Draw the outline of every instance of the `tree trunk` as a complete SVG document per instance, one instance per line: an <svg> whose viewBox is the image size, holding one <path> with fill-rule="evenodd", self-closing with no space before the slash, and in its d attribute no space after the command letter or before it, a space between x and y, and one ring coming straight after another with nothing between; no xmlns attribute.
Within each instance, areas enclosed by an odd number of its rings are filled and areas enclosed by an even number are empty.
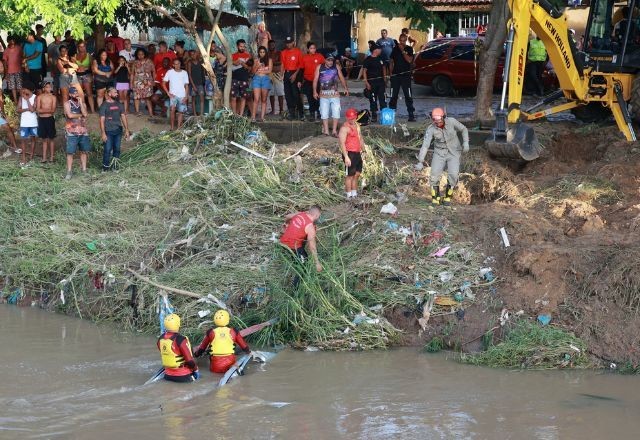
<svg viewBox="0 0 640 440"><path fill-rule="evenodd" d="M316 9L312 7L308 6L302 6L301 10L303 17L303 28L298 38L297 46L302 50L306 49L306 44L311 41L312 35L312 31L313 23L316 13ZM321 42L316 42L319 48L321 46Z"/></svg>
<svg viewBox="0 0 640 440"><path fill-rule="evenodd" d="M96 24L94 34L95 48L96 54L99 49L105 48L105 31L104 24L100 23Z"/></svg>
<svg viewBox="0 0 640 440"><path fill-rule="evenodd" d="M506 0L494 0L490 14L487 34L480 48L479 61L479 74L476 99L476 107L474 117L481 125L485 125L490 121L494 119L494 114L492 108L492 102L494 86L494 80L499 59L503 52L503 48L507 33L507 29L506 25L509 14Z"/></svg>
<svg viewBox="0 0 640 440"><path fill-rule="evenodd" d="M227 39L218 26L216 26L215 29L216 34L220 40L224 48L225 53L227 61L227 75L223 94L224 98L224 107L230 110L230 96L231 92L232 72L232 67L233 65L231 48L229 44Z"/></svg>

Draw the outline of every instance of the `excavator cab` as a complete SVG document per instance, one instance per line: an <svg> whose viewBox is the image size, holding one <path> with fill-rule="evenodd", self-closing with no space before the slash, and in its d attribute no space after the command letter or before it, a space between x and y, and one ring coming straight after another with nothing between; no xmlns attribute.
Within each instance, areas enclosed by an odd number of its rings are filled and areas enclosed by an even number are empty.
<svg viewBox="0 0 640 440"><path fill-rule="evenodd" d="M636 0L631 0L627 2L617 2L613 0L592 0L583 43L583 50L587 55L586 60L597 72L622 73L636 73L640 68L640 11L636 4Z"/></svg>

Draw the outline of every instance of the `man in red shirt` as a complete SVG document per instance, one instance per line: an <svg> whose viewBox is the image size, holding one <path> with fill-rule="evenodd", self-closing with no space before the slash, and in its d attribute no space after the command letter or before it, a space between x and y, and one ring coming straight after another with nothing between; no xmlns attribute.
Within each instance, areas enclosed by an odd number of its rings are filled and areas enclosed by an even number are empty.
<svg viewBox="0 0 640 440"><path fill-rule="evenodd" d="M232 61L233 65L232 70L231 103L231 110L241 116L243 116L247 98L250 96L248 91L251 67L248 63L252 56L246 50L246 42L243 38L236 41L237 52L232 55Z"/></svg>
<svg viewBox="0 0 640 440"><path fill-rule="evenodd" d="M162 364L165 369L164 375L164 379L173 382L191 382L200 378L198 367L193 357L190 342L188 338L178 333L180 326L180 319L178 315L174 314L169 314L164 319L164 325L165 331L160 337L157 342L157 346L160 352Z"/></svg>
<svg viewBox="0 0 640 440"><path fill-rule="evenodd" d="M347 171L345 182L346 199L357 198L357 182L363 168L363 163L361 155L364 143L357 120L357 111L353 108L346 109L346 121L339 130L339 142L340 148Z"/></svg>
<svg viewBox="0 0 640 440"><path fill-rule="evenodd" d="M167 42L161 41L158 45L158 51L153 57L153 61L156 71L161 68L164 58L168 57L170 62L169 65L171 66L174 59L176 59L176 54L172 51L168 50Z"/></svg>
<svg viewBox="0 0 640 440"><path fill-rule="evenodd" d="M322 54L317 53L317 47L315 43L309 42L307 45L307 54L303 56L303 75L304 81L302 89L306 95L309 106L309 121L314 122L317 116L319 118L319 100L315 98L314 93L313 84L317 68L326 60Z"/></svg>
<svg viewBox="0 0 640 440"><path fill-rule="evenodd" d="M304 113L303 104L300 91L301 83L302 78L299 78L299 74L303 67L302 59L304 54L295 46L295 41L291 36L285 38L285 48L281 53L281 60L284 73L284 85L285 99L287 104L288 112L287 120L293 120L298 117L304 121Z"/></svg>
<svg viewBox="0 0 640 440"><path fill-rule="evenodd" d="M321 208L317 205L313 205L307 211L288 214L285 218L285 229L280 238L280 243L287 247L304 263L309 257L305 249L305 244L307 244L310 252L314 260L317 272L323 271L317 253L315 222L321 217ZM297 285L295 279L293 284Z"/></svg>
<svg viewBox="0 0 640 440"><path fill-rule="evenodd" d="M113 26L111 30L111 34L109 37L105 38L105 46L108 42L112 41L114 44L115 48L115 52L118 53L122 50L124 49L124 40L123 38L119 36L119 31L117 27L118 26Z"/></svg>

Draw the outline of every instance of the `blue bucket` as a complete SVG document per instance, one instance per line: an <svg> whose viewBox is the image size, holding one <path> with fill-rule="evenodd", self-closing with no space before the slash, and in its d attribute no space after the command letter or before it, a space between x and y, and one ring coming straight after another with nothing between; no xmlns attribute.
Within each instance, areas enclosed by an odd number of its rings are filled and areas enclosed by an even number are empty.
<svg viewBox="0 0 640 440"><path fill-rule="evenodd" d="M385 108L381 110L381 117L380 121L381 125L394 125L395 121L395 110L390 108Z"/></svg>

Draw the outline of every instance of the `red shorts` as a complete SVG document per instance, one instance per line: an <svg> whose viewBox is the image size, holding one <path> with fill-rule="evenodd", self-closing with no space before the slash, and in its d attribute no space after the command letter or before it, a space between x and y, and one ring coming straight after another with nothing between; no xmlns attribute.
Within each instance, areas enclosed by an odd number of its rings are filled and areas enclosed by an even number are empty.
<svg viewBox="0 0 640 440"><path fill-rule="evenodd" d="M237 361L235 355L231 354L232 355L220 356L210 356L210 371L214 373L218 373L222 374L226 373L229 368Z"/></svg>

